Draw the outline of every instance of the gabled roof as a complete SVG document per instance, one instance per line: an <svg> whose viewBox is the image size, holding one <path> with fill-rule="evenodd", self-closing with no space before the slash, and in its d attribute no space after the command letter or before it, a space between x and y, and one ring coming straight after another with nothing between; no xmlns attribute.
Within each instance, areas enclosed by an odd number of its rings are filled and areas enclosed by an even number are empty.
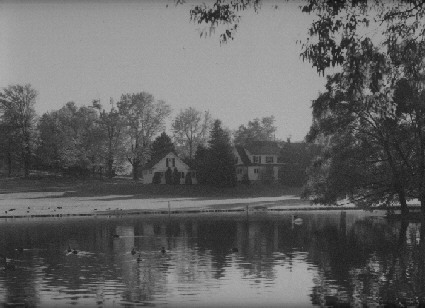
<svg viewBox="0 0 425 308"><path fill-rule="evenodd" d="M175 155L176 157L180 159L177 154L176 152L172 151L161 156L156 158L156 159L151 160L144 165L142 169L143 170L150 169L158 163L164 158L171 153Z"/></svg>
<svg viewBox="0 0 425 308"><path fill-rule="evenodd" d="M256 155L279 155L281 149L280 148L277 142L273 141L253 141L248 144L245 147L251 154Z"/></svg>
<svg viewBox="0 0 425 308"><path fill-rule="evenodd" d="M245 151L245 149L241 146L235 146L237 152L241 159L243 164L246 165L251 165L251 162L248 156Z"/></svg>

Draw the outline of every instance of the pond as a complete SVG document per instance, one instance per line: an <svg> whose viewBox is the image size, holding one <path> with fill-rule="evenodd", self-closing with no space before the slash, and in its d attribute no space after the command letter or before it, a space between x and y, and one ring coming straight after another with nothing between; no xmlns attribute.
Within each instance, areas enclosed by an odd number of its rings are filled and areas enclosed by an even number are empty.
<svg viewBox="0 0 425 308"><path fill-rule="evenodd" d="M129 216L125 217L36 218L0 220L0 250L16 268L0 270L0 302L4 305L40 306L132 307L136 306L203 307L225 306L234 307L357 306L375 306L384 304L415 305L425 302L425 244L421 237L421 223L402 223L372 216L364 211L301 212L297 214L302 222L295 221L290 212L277 214L263 213L246 215L241 213L228 214L158 215ZM68 252L69 247L78 253ZM132 254L133 246L137 253Z"/></svg>

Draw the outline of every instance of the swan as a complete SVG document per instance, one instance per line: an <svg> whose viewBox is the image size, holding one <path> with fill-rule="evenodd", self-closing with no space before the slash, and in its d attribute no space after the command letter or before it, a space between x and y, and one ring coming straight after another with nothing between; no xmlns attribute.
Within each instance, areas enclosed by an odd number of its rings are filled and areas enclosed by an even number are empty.
<svg viewBox="0 0 425 308"><path fill-rule="evenodd" d="M297 225L301 225L303 223L303 219L299 217L296 215L292 215L292 223Z"/></svg>

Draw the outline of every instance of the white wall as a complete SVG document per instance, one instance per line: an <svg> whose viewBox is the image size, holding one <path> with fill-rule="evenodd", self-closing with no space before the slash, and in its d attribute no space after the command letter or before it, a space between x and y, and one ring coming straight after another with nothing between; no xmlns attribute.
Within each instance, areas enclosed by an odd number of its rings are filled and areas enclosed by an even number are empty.
<svg viewBox="0 0 425 308"><path fill-rule="evenodd" d="M187 164L186 164L178 157L173 153L169 153L155 165L154 165L152 169L148 170L143 170L143 175L144 183L147 184L153 183L152 182L155 172L159 172L163 173L161 180L161 184L165 184L165 172L167 171L166 160L168 158L170 159L175 158L175 167L171 164L173 163L169 160L169 166L173 172L176 167L179 172L184 172L184 176L186 176L187 172L194 172L194 170L191 170ZM192 178L192 184L197 184L197 178ZM180 184L185 184L185 178L180 178Z"/></svg>

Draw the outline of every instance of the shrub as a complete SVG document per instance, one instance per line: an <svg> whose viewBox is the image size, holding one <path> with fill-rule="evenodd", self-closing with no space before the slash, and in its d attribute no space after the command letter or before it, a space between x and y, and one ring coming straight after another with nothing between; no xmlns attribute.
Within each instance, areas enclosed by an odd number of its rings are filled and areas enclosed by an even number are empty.
<svg viewBox="0 0 425 308"><path fill-rule="evenodd" d="M161 173L159 172L155 172L153 178L152 183L155 184L160 184L161 182Z"/></svg>
<svg viewBox="0 0 425 308"><path fill-rule="evenodd" d="M191 172L187 172L185 178L185 184L188 185L192 185L192 177Z"/></svg>
<svg viewBox="0 0 425 308"><path fill-rule="evenodd" d="M249 185L250 183L250 181L247 173L243 174L243 175L241 183L245 185Z"/></svg>
<svg viewBox="0 0 425 308"><path fill-rule="evenodd" d="M175 185L179 185L180 183L180 175L181 177L180 173L177 168L174 168L173 177L173 184Z"/></svg>
<svg viewBox="0 0 425 308"><path fill-rule="evenodd" d="M166 184L171 185L173 182L173 175L172 171L170 167L168 167L165 173L165 180Z"/></svg>

